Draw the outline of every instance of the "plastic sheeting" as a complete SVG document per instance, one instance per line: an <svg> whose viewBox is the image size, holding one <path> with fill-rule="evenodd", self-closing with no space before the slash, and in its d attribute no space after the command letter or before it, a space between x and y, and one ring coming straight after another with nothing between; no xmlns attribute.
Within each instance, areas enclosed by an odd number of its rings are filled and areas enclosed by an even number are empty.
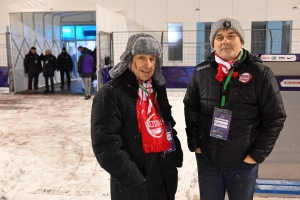
<svg viewBox="0 0 300 200"><path fill-rule="evenodd" d="M46 49L51 49L53 55L58 56L61 49L61 23L60 25L61 17L67 12L96 11L96 20L97 32L102 31L102 32L125 31L127 30L126 21L125 17L121 15L103 8L96 3L82 0L30 0L32 1L27 1L16 3L9 5L11 31L13 40L12 42L14 77L14 91L17 92L22 91L27 89L27 77L24 73L23 62L24 57L28 53L31 46L35 46L39 55ZM44 85L44 79L42 75L40 75L39 86ZM55 78L56 82L60 82L59 74L56 72Z"/></svg>
<svg viewBox="0 0 300 200"><path fill-rule="evenodd" d="M16 3L9 5L9 13L20 12L58 12L91 11L96 11L97 31L109 32L118 31L125 31L127 30L125 17L122 15L108 10L93 2L81 0L30 0L32 1L27 1Z"/></svg>

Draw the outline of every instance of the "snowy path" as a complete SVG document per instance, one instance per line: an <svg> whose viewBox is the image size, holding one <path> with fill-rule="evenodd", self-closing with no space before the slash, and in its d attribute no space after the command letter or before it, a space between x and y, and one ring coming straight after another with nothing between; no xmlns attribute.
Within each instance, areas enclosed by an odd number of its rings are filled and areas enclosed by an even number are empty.
<svg viewBox="0 0 300 200"><path fill-rule="evenodd" d="M0 200L28 200L42 199L45 200L72 200L91 199L110 200L109 187L109 175L104 170L100 168L92 152L90 134L90 113L92 100L87 101L83 100L83 96L65 95L0 95ZM184 158L183 168L179 169L179 181L178 191L176 196L178 200L192 200L199 199L197 178L196 163L193 153L189 152L186 144L185 129L182 100L184 95L184 90L168 90L170 103L173 107L173 116L177 123L176 128L182 143L182 147L185 153ZM261 198L255 197L256 200Z"/></svg>

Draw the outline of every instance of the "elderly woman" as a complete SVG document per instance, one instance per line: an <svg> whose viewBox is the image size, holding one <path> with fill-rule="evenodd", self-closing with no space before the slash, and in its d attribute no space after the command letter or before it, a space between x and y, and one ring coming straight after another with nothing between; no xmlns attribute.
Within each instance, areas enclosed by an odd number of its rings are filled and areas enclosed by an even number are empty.
<svg viewBox="0 0 300 200"><path fill-rule="evenodd" d="M132 36L129 38L125 52L121 55L121 62L112 68L109 73L112 79L102 87L93 100L91 120L91 133L93 150L98 161L101 167L109 173L111 177L111 200L174 200L178 181L177 167L181 167L183 158L180 142L176 136L177 132L173 129L175 122L171 115L171 107L168 101L165 85L165 80L162 75L161 68L161 45L150 35L141 33Z"/></svg>

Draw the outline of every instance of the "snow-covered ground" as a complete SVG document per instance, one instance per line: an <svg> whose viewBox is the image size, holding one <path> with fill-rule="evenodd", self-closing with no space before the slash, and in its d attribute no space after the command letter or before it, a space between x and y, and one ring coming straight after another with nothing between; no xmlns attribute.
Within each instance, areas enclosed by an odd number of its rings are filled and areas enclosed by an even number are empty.
<svg viewBox="0 0 300 200"><path fill-rule="evenodd" d="M94 200L98 199L103 200L110 200L109 185L109 175L104 170L100 168L95 158L91 147L90 128L90 115L92 100L83 100L83 96L71 95L0 95L0 200L36 200L74 200ZM173 107L173 116L177 122L176 129L179 135L184 153L184 160L183 167L179 169L179 174L178 191L176 197L177 200L192 200L199 199L196 164L194 154L189 152L186 143L184 115L182 102L185 90L168 90L170 103ZM267 199L278 199L274 197L260 197L256 196L254 200ZM279 198L282 199L292 199L290 198Z"/></svg>

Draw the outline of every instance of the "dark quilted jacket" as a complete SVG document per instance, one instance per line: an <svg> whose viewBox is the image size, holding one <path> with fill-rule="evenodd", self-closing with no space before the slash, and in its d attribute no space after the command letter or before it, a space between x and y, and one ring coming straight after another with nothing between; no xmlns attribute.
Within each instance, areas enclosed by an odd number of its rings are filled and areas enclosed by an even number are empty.
<svg viewBox="0 0 300 200"><path fill-rule="evenodd" d="M94 98L93 102L91 120L91 130L92 144L95 155L101 167L111 175L111 199L114 200L173 200L177 189L177 167L181 167L183 158L180 142L176 136L177 132L173 128L173 132L177 151L168 154L158 153L144 153L142 147L142 142L141 135L138 131L138 127L136 115L136 104L138 96L137 93L138 85L135 76L131 71L127 70L119 77L112 79L101 88ZM158 86L153 84L154 89L157 93L157 98L162 115L165 122L171 122L172 126L176 126L171 114L171 107L168 101L165 86Z"/></svg>
<svg viewBox="0 0 300 200"><path fill-rule="evenodd" d="M255 57L245 50L243 58L234 65L234 71L238 72L239 76L231 79L228 85L226 93L226 103L225 108L233 112L228 139L224 140L218 139L210 136L210 131L213 117L214 107L220 107L223 84L215 79L217 72L217 64L214 60L214 53L204 62L195 67L195 71L186 92L184 100L185 108L186 130L188 141L189 150L194 152L196 148L200 147L204 156L214 165L220 167L231 166L241 163L248 153L257 163L262 163L266 157L270 154L283 127L286 116L282 100L276 79L270 68L265 66ZM248 83L242 83L240 76L240 75L249 73L252 77Z"/></svg>

